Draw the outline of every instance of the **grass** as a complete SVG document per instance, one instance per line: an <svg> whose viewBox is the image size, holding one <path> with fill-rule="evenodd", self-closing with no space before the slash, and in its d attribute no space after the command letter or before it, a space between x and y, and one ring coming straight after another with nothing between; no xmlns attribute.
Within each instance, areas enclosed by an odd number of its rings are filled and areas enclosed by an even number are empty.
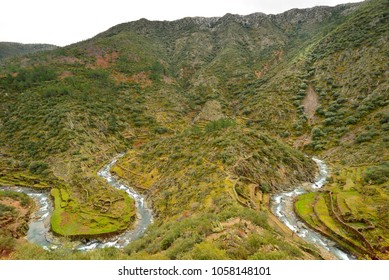
<svg viewBox="0 0 389 280"><path fill-rule="evenodd" d="M322 9L302 11L308 17L319 15L322 20L305 20L295 23L286 13L276 26L277 17L267 22L266 28L257 28L258 22L249 16L244 23L240 17L228 16L207 26L190 19L158 23L144 20L118 25L92 39L49 52L14 58L0 64L0 184L52 188L55 206L52 223L56 233L68 235L99 234L122 229L134 214L133 204L123 193L111 188L96 176L96 167L103 165L119 152L128 152L112 170L146 195L153 208L158 224L151 227L147 235L128 248L131 258L191 258L194 246L198 249L207 248L213 226L201 219L202 215L221 223L243 216L248 224L240 223L242 230L230 225L214 245L229 258L304 258L294 251L304 252L299 243L292 248L277 243L279 234L267 228L264 197L304 181L313 181L314 166L304 154L318 154L342 166L330 189L342 215L349 215L352 219L345 221L360 228L365 224L375 228L362 231L380 253L387 244L387 217L387 188L383 180L386 168L377 164L387 161L388 99L386 72L386 44L381 38L387 33L385 0L371 0L361 4L343 5L331 9L330 14ZM329 197L321 193L325 198L316 205L314 194L297 207L313 226L324 226L323 222L309 211L320 205L322 218L332 230L347 236L328 215ZM319 97L319 106L312 121L308 121L302 105L307 89L312 89ZM264 228L271 237L254 252L247 245L249 238L245 231L258 230ZM219 102L217 115L225 117L214 122L194 122L211 101ZM374 169L353 169L352 164L366 164ZM30 247L32 256L39 252ZM100 253L108 258L111 251ZM122 217L123 209L129 214ZM176 234L177 228L184 233Z"/></svg>
<svg viewBox="0 0 389 280"><path fill-rule="evenodd" d="M389 195L387 187L387 181L378 185L374 185L367 184L365 178L369 178L370 170L376 170L375 166L358 166L354 167L342 168L332 176L332 182L324 188L332 193L333 201L332 206L337 216L344 224L344 226L331 212L331 203L329 197L330 193L312 193L301 195L296 202L295 208L299 216L313 228L321 229L324 233L332 238L341 242L346 249L351 247L351 251L355 251L359 257L366 257L366 254L373 258L378 258L387 259L388 257L386 249L389 241L388 237L388 220L387 203L389 200ZM360 231L357 235L354 230ZM366 246L366 241L370 244Z"/></svg>
<svg viewBox="0 0 389 280"><path fill-rule="evenodd" d="M15 186L30 187L37 188L39 189L50 188L50 181L48 180L42 179L41 177L28 174L29 173L22 172L18 172L12 173L10 172L5 174L1 174L0 180L0 184L2 185L9 186Z"/></svg>
<svg viewBox="0 0 389 280"><path fill-rule="evenodd" d="M316 216L313 211L313 204L314 206L317 198L317 193L308 193L298 196L298 197L295 204L295 210L301 218L303 218L305 222L307 222L310 226L314 228L318 226L319 222Z"/></svg>
<svg viewBox="0 0 389 280"><path fill-rule="evenodd" d="M77 202L70 198L68 193L63 189L52 188L51 195L53 196L55 209L54 209L51 220L52 230L56 233L65 236L82 236L101 235L124 230L131 227L131 223L135 222L135 210L134 201L125 192L121 193L122 197L115 201L108 204L104 203L100 206L100 213L92 212L88 211L83 205L77 204ZM100 205L96 203L95 208L96 208Z"/></svg>

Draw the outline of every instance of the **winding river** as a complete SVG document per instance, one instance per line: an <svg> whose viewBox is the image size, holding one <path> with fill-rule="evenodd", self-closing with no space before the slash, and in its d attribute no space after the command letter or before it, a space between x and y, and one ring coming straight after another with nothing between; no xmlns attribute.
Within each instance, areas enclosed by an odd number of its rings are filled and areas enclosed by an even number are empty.
<svg viewBox="0 0 389 280"><path fill-rule="evenodd" d="M271 209L274 215L276 215L279 219L282 222L297 235L308 242L321 247L325 249L338 259L346 260L355 259L355 257L337 247L336 243L332 241L306 226L296 215L294 212L294 200L296 197L309 191L314 191L322 187L325 183L329 173L327 165L322 161L316 158L313 158L319 168L319 175L315 180L315 182L307 189L302 187L298 187L292 191L280 193L272 196L271 203Z"/></svg>
<svg viewBox="0 0 389 280"><path fill-rule="evenodd" d="M116 179L110 172L111 167L115 164L120 157L124 156L124 153L118 155L108 164L101 169L97 174L104 179L113 187L124 191L135 200L137 211L137 218L135 229L128 230L122 233L106 239L102 240L92 240L83 245L77 246L77 250L89 250L97 248L114 247L118 248L122 248L129 244L133 240L137 239L143 235L149 225L153 222L152 211L147 206L144 199L141 195L131 188L126 185L120 183Z"/></svg>
<svg viewBox="0 0 389 280"><path fill-rule="evenodd" d="M124 153L122 153L113 158L110 163L103 167L97 174L108 182L111 186L124 191L135 200L137 211L137 220L134 229L130 229L124 232L108 238L88 240L88 241L75 246L75 250L89 250L97 248L113 247L122 248L129 244L132 241L142 236L149 225L153 222L152 211L147 206L143 197L131 188L117 181L113 175L109 172L111 168ZM58 238L53 235L50 229L50 220L53 209L53 205L48 191L40 191L32 188L12 187L0 187L1 190L7 190L25 193L33 199L36 205L37 210L32 214L26 239L31 242L41 246L47 250L55 249L61 244Z"/></svg>
<svg viewBox="0 0 389 280"><path fill-rule="evenodd" d="M271 207L272 212L289 228L300 237L308 242L324 248L338 259L355 259L355 257L343 251L337 247L336 243L321 235L315 231L307 227L295 214L293 208L294 200L298 195L321 188L325 184L328 173L328 168L324 162L316 158L313 158L319 168L319 175L309 189L298 187L292 191L280 193L272 196ZM152 211L147 206L143 197L131 188L119 182L110 172L111 168L124 153L122 153L113 158L110 163L104 166L97 174L104 179L113 187L124 191L135 200L137 211L137 221L134 228L109 238L89 240L75 246L75 250L91 250L97 248L113 247L122 248L143 235L149 225L153 222ZM50 219L53 208L52 202L47 191L40 191L35 189L18 187L0 187L3 190L10 190L24 193L31 197L36 203L36 210L32 215L26 237L28 241L39 245L48 250L55 249L62 243L54 236L50 230Z"/></svg>

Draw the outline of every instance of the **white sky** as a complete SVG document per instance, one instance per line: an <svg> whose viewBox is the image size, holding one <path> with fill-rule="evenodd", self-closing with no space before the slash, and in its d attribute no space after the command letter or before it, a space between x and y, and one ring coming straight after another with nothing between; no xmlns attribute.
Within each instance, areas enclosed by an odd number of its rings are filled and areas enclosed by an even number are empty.
<svg viewBox="0 0 389 280"><path fill-rule="evenodd" d="M194 0L188 1L178 0L58 0L1 0L0 7L0 41L28 43L48 43L63 46L87 39L117 24L145 18L152 20L174 20L189 16L201 16L205 17L222 16L227 13L246 15L256 12L262 12L268 14L277 14L293 8L306 8L321 5L334 6L341 3L358 2L363 0L234 0Z"/></svg>

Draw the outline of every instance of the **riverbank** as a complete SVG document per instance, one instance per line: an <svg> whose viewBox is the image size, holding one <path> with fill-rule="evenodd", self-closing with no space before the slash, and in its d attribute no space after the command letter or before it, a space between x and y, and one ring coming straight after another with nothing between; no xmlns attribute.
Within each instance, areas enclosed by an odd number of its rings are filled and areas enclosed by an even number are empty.
<svg viewBox="0 0 389 280"><path fill-rule="evenodd" d="M326 250L338 259L345 259L343 260L355 259L355 257L344 251L339 248L336 243L323 236L319 233L308 227L298 218L294 211L294 202L297 197L309 191L314 191L321 188L325 183L329 173L327 165L322 161L316 158L313 158L319 169L319 175L309 187L304 187L300 186L291 191L277 194L272 196L271 201L271 209L274 215L294 233L306 241Z"/></svg>
<svg viewBox="0 0 389 280"><path fill-rule="evenodd" d="M128 229L119 233L112 233L96 236L90 235L87 237L76 238L79 242L73 241L75 250L80 250L84 251L93 249L110 247L123 248L132 241L142 236L148 227L153 221L151 209L148 208L144 198L133 189L121 183L110 173L110 169L123 154L119 154L114 158L98 172L98 175L107 181L109 185L125 192L134 199L137 211L135 222L131 221ZM61 246L61 237L55 236L51 230L51 224L50 222L54 208L49 192L26 187L1 187L0 190L5 190L22 193L27 195L35 201L35 209L31 214L26 235L26 239L30 242L38 245L47 250L53 250Z"/></svg>

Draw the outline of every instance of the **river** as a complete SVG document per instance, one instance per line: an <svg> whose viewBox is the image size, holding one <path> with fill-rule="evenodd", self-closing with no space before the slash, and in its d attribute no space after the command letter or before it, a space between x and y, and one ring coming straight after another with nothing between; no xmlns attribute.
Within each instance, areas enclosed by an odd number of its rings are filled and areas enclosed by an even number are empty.
<svg viewBox="0 0 389 280"><path fill-rule="evenodd" d="M111 167L116 163L118 159L124 155L123 153L118 155L114 158L96 174L103 178L113 187L124 191L135 200L137 211L137 219L134 228L108 238L91 239L85 242L81 242L73 247L77 250L89 250L97 248L113 247L122 248L129 244L132 241L142 236L148 227L153 221L152 211L148 208L144 198L134 190L126 185L119 182L110 172ZM29 223L29 228L26 235L27 240L49 250L55 249L61 245L59 239L54 236L50 229L50 220L53 209L52 201L48 192L44 190L41 191L36 189L21 187L0 187L1 190L7 190L19 192L23 192L33 199L36 205L36 211L33 212Z"/></svg>
<svg viewBox="0 0 389 280"><path fill-rule="evenodd" d="M114 247L118 248L122 248L129 244L132 241L141 237L144 233L149 225L153 222L152 211L148 208L144 198L141 195L131 188L119 182L110 172L111 167L115 164L120 157L124 156L124 153L118 155L108 164L101 169L97 174L104 179L113 187L124 191L135 200L137 211L137 220L134 229L131 229L107 239L101 240L92 240L88 242L77 247L78 250L88 250L96 248Z"/></svg>
<svg viewBox="0 0 389 280"><path fill-rule="evenodd" d="M312 185L308 189L301 187L297 187L292 191L280 193L272 196L271 203L271 209L274 215L290 229L303 239L308 242L325 249L338 259L345 260L355 259L355 257L340 249L335 243L307 226L298 218L294 212L294 200L296 197L309 191L314 191L321 188L326 182L329 173L327 165L323 161L316 158L313 158L319 168L319 174Z"/></svg>
<svg viewBox="0 0 389 280"><path fill-rule="evenodd" d="M76 244L75 250L91 250L97 248L113 247L122 248L143 235L149 225L153 222L152 211L147 206L144 197L131 188L119 182L110 172L111 167L125 154L120 154L115 157L96 174L103 178L113 187L124 191L135 200L137 211L137 220L135 224L135 228L116 235L109 238L88 240L87 242ZM295 214L293 208L294 198L308 191L302 187L297 187L292 191L280 193L272 196L271 203L272 212L289 228L299 236L308 242L324 248L337 258L346 260L355 259L355 257L337 247L336 243L332 241L306 226ZM56 249L60 244L59 240L54 236L50 230L50 220L53 209L52 201L48 192L29 188L15 187L1 187L2 190L10 190L24 193L30 196L36 203L36 210L32 215L26 237L28 241L39 245L46 249ZM313 158L319 168L319 175L310 187L309 191L314 191L322 187L325 183L329 172L326 164L317 158Z"/></svg>
<svg viewBox="0 0 389 280"><path fill-rule="evenodd" d="M26 194L35 201L35 211L31 215L29 223L29 228L26 235L26 239L31 242L39 245L46 249L50 248L54 249L57 247L56 242L52 241L55 239L50 229L50 222L51 214L53 210L53 204L50 198L47 190L41 190L24 187L0 187L0 190L14 191Z"/></svg>

